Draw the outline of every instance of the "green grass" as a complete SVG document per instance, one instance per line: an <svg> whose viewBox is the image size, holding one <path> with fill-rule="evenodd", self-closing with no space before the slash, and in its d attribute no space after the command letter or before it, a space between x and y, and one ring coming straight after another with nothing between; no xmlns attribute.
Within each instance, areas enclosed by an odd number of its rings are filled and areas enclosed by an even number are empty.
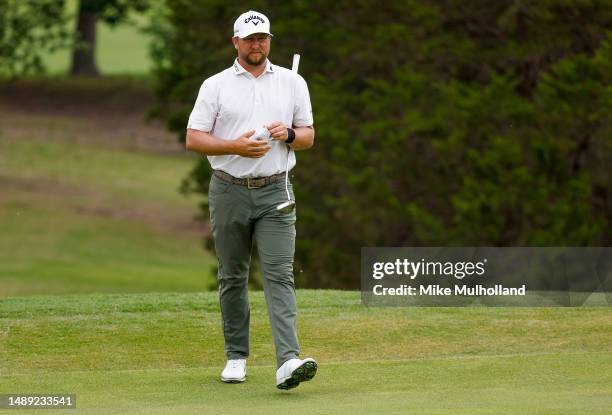
<svg viewBox="0 0 612 415"><path fill-rule="evenodd" d="M224 385L217 379L224 362L217 293L189 294L76 295L51 297L7 298L0 300L0 393L52 392L76 393L78 410L65 413L94 414L281 414L370 414L374 413L429 414L608 414L612 403L612 315L609 308L365 308L360 305L358 292L298 290L299 330L303 354L317 358L321 367L315 379L287 393L276 390L271 336L262 292L251 292L251 354L246 384Z"/></svg>
<svg viewBox="0 0 612 415"><path fill-rule="evenodd" d="M134 132L127 127L116 127L123 121L112 115L95 115L93 119L50 113L26 112L0 107L5 122L0 126L0 296L54 293L104 292L197 291L206 290L214 279L210 267L216 260L202 249L203 227L192 219L198 214L197 200L183 197L178 190L181 181L193 166L194 157L179 152L167 153L138 148L131 144ZM112 99L107 99L106 106L113 108Z"/></svg>
<svg viewBox="0 0 612 415"><path fill-rule="evenodd" d="M194 203L181 196L178 191L180 183L192 167L193 159L174 155L160 155L106 148L102 145L64 140L35 140L19 138L5 138L0 141L0 172L22 180L43 179L47 182L57 183L77 188L94 189L104 193L118 201L156 201L168 209L177 208L187 208ZM56 130L58 135L77 134L78 125L63 124L61 118L51 117L46 120L41 120L47 134L52 134Z"/></svg>

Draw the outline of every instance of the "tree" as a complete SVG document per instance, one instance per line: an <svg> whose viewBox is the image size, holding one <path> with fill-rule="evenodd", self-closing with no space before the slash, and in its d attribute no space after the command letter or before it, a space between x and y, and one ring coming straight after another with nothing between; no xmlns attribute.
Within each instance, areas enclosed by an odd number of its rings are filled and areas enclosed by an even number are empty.
<svg viewBox="0 0 612 415"><path fill-rule="evenodd" d="M96 38L96 25L99 20L103 21L111 25L116 25L126 20L129 10L141 12L145 11L149 5L148 0L80 0L78 9L75 47L73 48L71 69L70 71L71 75L97 76L99 73L95 60Z"/></svg>
<svg viewBox="0 0 612 415"><path fill-rule="evenodd" d="M65 30L67 19L64 13L64 0L0 0L0 76L15 78L20 75L38 73L43 72L42 55L46 52L51 52L68 45L69 33Z"/></svg>

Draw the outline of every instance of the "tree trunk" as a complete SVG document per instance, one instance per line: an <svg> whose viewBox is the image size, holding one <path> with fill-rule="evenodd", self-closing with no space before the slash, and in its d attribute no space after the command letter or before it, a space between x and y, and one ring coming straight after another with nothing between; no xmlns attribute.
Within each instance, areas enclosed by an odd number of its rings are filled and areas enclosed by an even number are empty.
<svg viewBox="0 0 612 415"><path fill-rule="evenodd" d="M90 12L84 10L83 5L84 1L80 1L77 30L77 43L73 49L71 75L94 76L100 76L95 61L96 35L96 28L97 14Z"/></svg>

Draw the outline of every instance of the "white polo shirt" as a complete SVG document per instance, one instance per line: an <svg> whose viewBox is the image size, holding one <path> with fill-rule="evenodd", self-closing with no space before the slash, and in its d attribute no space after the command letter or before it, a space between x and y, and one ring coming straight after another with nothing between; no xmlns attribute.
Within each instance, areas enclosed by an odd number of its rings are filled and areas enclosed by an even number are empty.
<svg viewBox="0 0 612 415"><path fill-rule="evenodd" d="M267 61L265 71L257 78L243 68L237 59L231 67L205 80L201 87L193 109L190 115L187 128L208 132L219 139L233 140L250 130L255 130L276 121L282 121L286 126L301 127L313 125L312 109L306 81L298 74L288 69L274 65ZM235 155L207 156L212 168L222 170L236 177L262 177L284 172L286 167L288 146L284 142L270 140L271 150L262 158L248 158ZM296 163L294 151L290 150L288 169L292 169Z"/></svg>

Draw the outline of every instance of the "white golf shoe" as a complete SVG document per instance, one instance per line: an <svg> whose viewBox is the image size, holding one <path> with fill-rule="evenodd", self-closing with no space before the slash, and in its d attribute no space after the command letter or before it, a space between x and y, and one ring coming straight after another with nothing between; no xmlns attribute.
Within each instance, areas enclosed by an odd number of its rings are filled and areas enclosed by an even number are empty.
<svg viewBox="0 0 612 415"><path fill-rule="evenodd" d="M300 382L309 381L315 376L317 369L317 364L315 360L311 358L307 358L303 360L299 359L291 359L285 362L276 372L276 378L277 388L285 390L294 388L298 386Z"/></svg>
<svg viewBox="0 0 612 415"><path fill-rule="evenodd" d="M232 359L228 360L226 365L220 376L221 381L228 383L240 383L246 381L246 359Z"/></svg>

